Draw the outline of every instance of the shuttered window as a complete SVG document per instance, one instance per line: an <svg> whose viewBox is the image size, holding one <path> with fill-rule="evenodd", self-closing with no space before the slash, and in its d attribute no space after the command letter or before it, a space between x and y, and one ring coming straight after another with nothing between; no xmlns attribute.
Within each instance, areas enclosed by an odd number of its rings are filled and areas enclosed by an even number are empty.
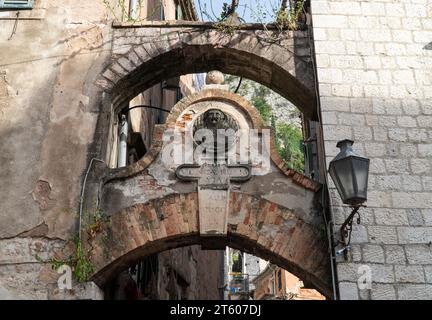
<svg viewBox="0 0 432 320"><path fill-rule="evenodd" d="M14 10L23 9L32 9L34 0L0 0L0 10L3 9L10 9Z"/></svg>

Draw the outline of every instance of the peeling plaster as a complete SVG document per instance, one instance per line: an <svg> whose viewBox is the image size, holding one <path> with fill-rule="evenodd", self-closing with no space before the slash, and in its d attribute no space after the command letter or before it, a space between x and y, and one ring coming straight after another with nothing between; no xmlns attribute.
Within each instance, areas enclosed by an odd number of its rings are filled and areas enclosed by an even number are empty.
<svg viewBox="0 0 432 320"><path fill-rule="evenodd" d="M38 180L32 193L33 199L39 204L39 208L42 210L47 210L51 205L53 201L54 200L50 198L51 190L52 190L51 186L49 182L44 180Z"/></svg>

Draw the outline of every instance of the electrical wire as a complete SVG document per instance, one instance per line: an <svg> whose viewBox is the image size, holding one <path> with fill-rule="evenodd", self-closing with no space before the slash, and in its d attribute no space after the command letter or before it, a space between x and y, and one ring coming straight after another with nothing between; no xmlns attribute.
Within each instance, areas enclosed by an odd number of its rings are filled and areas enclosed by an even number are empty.
<svg viewBox="0 0 432 320"><path fill-rule="evenodd" d="M105 163L104 161L96 158L92 158L88 167L83 181L83 185L80 197L79 216L79 231L78 229L79 236L79 240L81 240L82 218L83 208L83 202L85 191L87 179L92 166L93 162L96 161L103 163Z"/></svg>
<svg viewBox="0 0 432 320"><path fill-rule="evenodd" d="M169 110L158 107L146 105L137 105L139 106L135 106L128 108L122 109L122 113L125 113L137 108L145 108L154 109L168 113L172 112Z"/></svg>
<svg viewBox="0 0 432 320"><path fill-rule="evenodd" d="M218 17L217 17L213 8L213 4L211 0L210 2L210 8L213 15L216 21L218 21Z"/></svg>
<svg viewBox="0 0 432 320"><path fill-rule="evenodd" d="M334 222L331 197L328 197L328 202L330 210L331 219L328 222L325 211L323 213L324 222L326 226L329 245L330 255L330 261L332 281L333 292L333 296L334 300L337 300L336 273L335 275L335 257L333 251L333 237L331 224L335 223ZM322 127L321 111L319 107L320 105L318 82L316 71L316 66L314 53L312 49L312 43L311 25L308 28L308 39L310 50L312 66L313 66L313 73L315 85L316 103L316 110L319 124L321 128L321 132L323 132ZM325 185L327 188L329 184L327 174L324 174ZM323 139L319 139L323 152L325 149ZM322 196L322 201L324 208L325 200L325 193L323 189ZM327 168L326 162L324 156L324 161L323 165ZM303 8L304 13L307 14L305 8Z"/></svg>
<svg viewBox="0 0 432 320"><path fill-rule="evenodd" d="M202 22L203 20L204 22L203 13L203 12L201 4L201 0L198 0L198 4L200 12Z"/></svg>
<svg viewBox="0 0 432 320"><path fill-rule="evenodd" d="M242 83L243 77L240 77L239 82L236 89L235 89L234 93L237 93L239 90Z"/></svg>
<svg viewBox="0 0 432 320"><path fill-rule="evenodd" d="M19 19L20 12L19 10L16 14L16 18L14 24L12 32L9 38L8 37L8 41L10 41L16 33L17 28Z"/></svg>

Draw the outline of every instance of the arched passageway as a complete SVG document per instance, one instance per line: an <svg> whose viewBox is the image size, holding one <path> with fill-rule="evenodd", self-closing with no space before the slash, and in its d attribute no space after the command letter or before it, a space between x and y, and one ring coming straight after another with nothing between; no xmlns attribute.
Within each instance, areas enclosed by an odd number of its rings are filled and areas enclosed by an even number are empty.
<svg viewBox="0 0 432 320"><path fill-rule="evenodd" d="M274 35L272 31L249 29L236 30L233 34L228 34L207 24L195 23L195 27L182 27L181 25L153 27L147 26L118 26L114 33L112 61L96 82L112 95L112 101L115 106L119 106L155 84L167 79L184 74L204 72L215 70L248 78L269 87L296 105L307 118L316 119L316 105L314 73L311 57L311 48L307 31L290 31L278 36L278 42L270 38Z"/></svg>
<svg viewBox="0 0 432 320"><path fill-rule="evenodd" d="M95 272L93 279L101 287L114 276L141 258L166 250L189 245L200 244L208 248L227 245L269 260L292 273L303 280L306 284L315 288L327 296L331 296L329 260L326 241L319 229L301 219L298 213L266 200L244 194L231 193L228 217L228 233L226 237L216 237L200 236L199 229L198 196L196 192L187 194L172 195L143 204L138 204L124 210L113 216L99 237L107 237L105 241L95 241L93 245Z"/></svg>
<svg viewBox="0 0 432 320"><path fill-rule="evenodd" d="M102 205L109 214L109 220L95 239L91 240L95 270L92 280L102 286L120 271L142 258L166 250L200 243L205 248L220 248L227 245L269 260L299 277L308 285L331 297L330 259L320 210L315 207L320 185L301 174L287 168L276 152L273 140L270 152L273 167L272 172L245 184L237 191L228 193L227 231L225 236L213 236L200 232L200 220L199 197L194 183L184 184L176 182L162 183L150 173L152 167L158 171L158 157L163 146L162 137L165 129L174 127L181 113L191 105L209 100L222 102L240 110L250 122L251 128L260 130L264 128L259 116L254 107L241 97L222 90L205 90L179 102L172 110L165 125L155 126L154 142L144 158L130 166L117 169L106 169L100 176L103 182ZM201 27L182 28L177 26L152 28L118 28L114 34L112 63L108 65L97 81L107 94L115 112L120 110L125 103L141 92L162 80L189 73L215 70L246 77L269 87L291 101L302 111L306 118L312 119L316 118L316 104L310 50L307 34L303 32L290 32L278 43L268 43L264 30L238 30L232 35L225 34L213 28ZM150 198L142 201L144 192L153 192Z"/></svg>

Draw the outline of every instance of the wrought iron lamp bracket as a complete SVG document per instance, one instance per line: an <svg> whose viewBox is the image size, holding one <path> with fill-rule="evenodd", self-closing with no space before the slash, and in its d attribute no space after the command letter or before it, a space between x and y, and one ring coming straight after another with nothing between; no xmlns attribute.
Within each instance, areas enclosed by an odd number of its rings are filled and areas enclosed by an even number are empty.
<svg viewBox="0 0 432 320"><path fill-rule="evenodd" d="M352 226L354 222L355 217L357 216L356 222L359 224L361 223L361 218L359 212L358 212L361 207L366 207L366 205L360 204L359 205L353 206L351 207L352 211L346 220L345 220L340 229L341 238L341 242L345 247L345 249L349 248L351 240L352 228ZM347 251L349 250L344 250L344 255L346 261L348 258Z"/></svg>

